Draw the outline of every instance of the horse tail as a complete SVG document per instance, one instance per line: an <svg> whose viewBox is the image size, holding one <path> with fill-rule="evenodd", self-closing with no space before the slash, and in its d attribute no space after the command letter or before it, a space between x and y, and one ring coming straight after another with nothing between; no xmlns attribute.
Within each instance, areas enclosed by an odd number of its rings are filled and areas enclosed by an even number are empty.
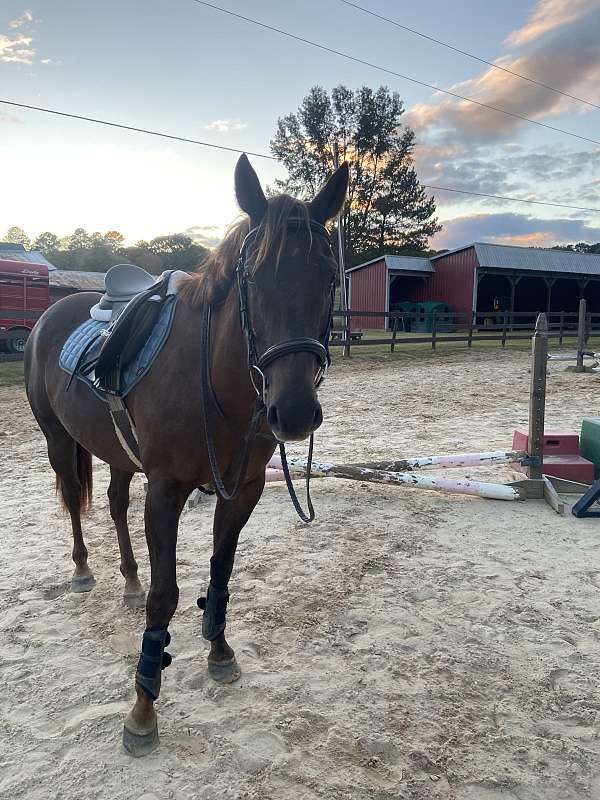
<svg viewBox="0 0 600 800"><path fill-rule="evenodd" d="M93 488L92 457L90 453L78 443L75 443L76 453L76 473L78 488L78 492L80 507L80 513L84 514L88 512L92 506ZM60 496L63 507L68 511L69 509L68 499L69 499L63 478L57 472L56 479L56 491Z"/></svg>

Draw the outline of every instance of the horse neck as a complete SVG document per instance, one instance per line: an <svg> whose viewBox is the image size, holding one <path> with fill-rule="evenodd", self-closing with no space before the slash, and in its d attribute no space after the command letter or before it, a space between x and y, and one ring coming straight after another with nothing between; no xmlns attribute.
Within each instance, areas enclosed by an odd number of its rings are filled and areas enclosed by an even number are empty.
<svg viewBox="0 0 600 800"><path fill-rule="evenodd" d="M252 411L256 394L251 382L247 361L247 346L240 322L239 299L237 286L234 282L225 300L212 314L211 331L211 375L213 387L218 400L226 416L241 416L245 418Z"/></svg>

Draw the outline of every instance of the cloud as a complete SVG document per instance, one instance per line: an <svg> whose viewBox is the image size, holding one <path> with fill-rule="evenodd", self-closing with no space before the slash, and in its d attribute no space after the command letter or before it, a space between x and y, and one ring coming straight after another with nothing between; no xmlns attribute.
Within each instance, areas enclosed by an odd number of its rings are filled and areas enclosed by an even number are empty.
<svg viewBox="0 0 600 800"><path fill-rule="evenodd" d="M575 21L597 7L597 0L539 0L528 21L523 27L514 31L507 37L505 44L512 46L518 46L530 43L545 34Z"/></svg>
<svg viewBox="0 0 600 800"><path fill-rule="evenodd" d="M10 35L0 34L0 62L29 64L33 63L35 56L35 51L31 46L33 39L31 37L18 34L14 35Z"/></svg>
<svg viewBox="0 0 600 800"><path fill-rule="evenodd" d="M541 81L562 91L596 102L600 99L600 3L581 0L575 4L581 7L578 23L556 28L552 36L546 37L534 49L519 55L507 55L495 62L500 66ZM418 132L422 132L429 136L451 136L465 143L488 143L504 139L521 130L528 122L465 101L449 98L437 93L436 101L417 104L405 114L405 121ZM451 87L452 91L488 105L536 120L542 120L572 110L583 112L589 110L574 100L490 67L477 77Z"/></svg>
<svg viewBox="0 0 600 800"><path fill-rule="evenodd" d="M443 221L443 229L431 243L436 249L461 247L474 241L485 241L501 244L514 244L528 246L548 247L557 244L582 241L593 242L600 241L600 227L590 226L584 219L555 218L543 219L517 213L508 212L492 214L481 213L463 216Z"/></svg>
<svg viewBox="0 0 600 800"><path fill-rule="evenodd" d="M247 128L247 124L237 119L230 120L228 119L221 119L215 120L203 126L207 130L216 131L222 133L227 133L231 131L238 131Z"/></svg>
<svg viewBox="0 0 600 800"><path fill-rule="evenodd" d="M545 146L529 151L522 148L488 147L480 146L469 148L457 142L453 145L418 147L415 151L415 164L420 180L425 184L494 195L506 195L526 199L600 208L600 182L592 177L600 173L600 147L589 150L567 148L561 145ZM460 194L431 190L436 197L437 207L441 209L476 200ZM497 200L481 198L475 202L484 206L497 205Z"/></svg>
<svg viewBox="0 0 600 800"><path fill-rule="evenodd" d="M33 22L33 12L29 9L25 9L20 16L13 20L9 22L9 28L13 29L17 29L28 24Z"/></svg>
<svg viewBox="0 0 600 800"><path fill-rule="evenodd" d="M30 65L37 62L43 65L48 65L61 63L60 61L46 57L40 59L36 58L36 50L33 45L34 38L31 32L31 27L35 17L30 9L25 9L20 16L7 23L11 32L5 33L0 33L0 62L9 63L25 64Z"/></svg>
<svg viewBox="0 0 600 800"><path fill-rule="evenodd" d="M217 246L223 238L224 230L223 226L211 225L205 226L193 226L183 231L183 234L191 238L195 243L211 249Z"/></svg>
<svg viewBox="0 0 600 800"><path fill-rule="evenodd" d="M11 112L4 109L0 110L0 125L5 124L12 124L23 125L23 120Z"/></svg>

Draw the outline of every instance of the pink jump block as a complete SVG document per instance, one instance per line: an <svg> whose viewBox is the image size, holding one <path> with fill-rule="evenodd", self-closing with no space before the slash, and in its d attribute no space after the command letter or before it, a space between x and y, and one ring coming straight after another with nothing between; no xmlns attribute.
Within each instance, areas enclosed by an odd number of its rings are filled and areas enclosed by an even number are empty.
<svg viewBox="0 0 600 800"><path fill-rule="evenodd" d="M544 455L579 455L579 435L574 432L557 429L545 430L543 451ZM526 451L528 448L528 433L520 430L515 430L513 437L513 450Z"/></svg>
<svg viewBox="0 0 600 800"><path fill-rule="evenodd" d="M546 430L544 434L543 461L543 473L555 477L587 484L594 483L594 464L579 455L579 437L577 433L559 430ZM528 446L528 433L517 430L513 436L513 450L526 451ZM512 464L514 469L529 474L529 469L518 464Z"/></svg>

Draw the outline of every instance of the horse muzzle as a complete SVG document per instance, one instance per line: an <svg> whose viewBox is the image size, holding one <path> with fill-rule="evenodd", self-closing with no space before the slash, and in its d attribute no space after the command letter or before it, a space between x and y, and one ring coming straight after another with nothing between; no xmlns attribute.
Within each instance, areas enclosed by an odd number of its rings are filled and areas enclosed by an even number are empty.
<svg viewBox="0 0 600 800"><path fill-rule="evenodd" d="M267 421L275 437L281 442L298 441L304 440L322 424L323 414L320 404L312 392L312 397L286 396L282 394L267 403Z"/></svg>

